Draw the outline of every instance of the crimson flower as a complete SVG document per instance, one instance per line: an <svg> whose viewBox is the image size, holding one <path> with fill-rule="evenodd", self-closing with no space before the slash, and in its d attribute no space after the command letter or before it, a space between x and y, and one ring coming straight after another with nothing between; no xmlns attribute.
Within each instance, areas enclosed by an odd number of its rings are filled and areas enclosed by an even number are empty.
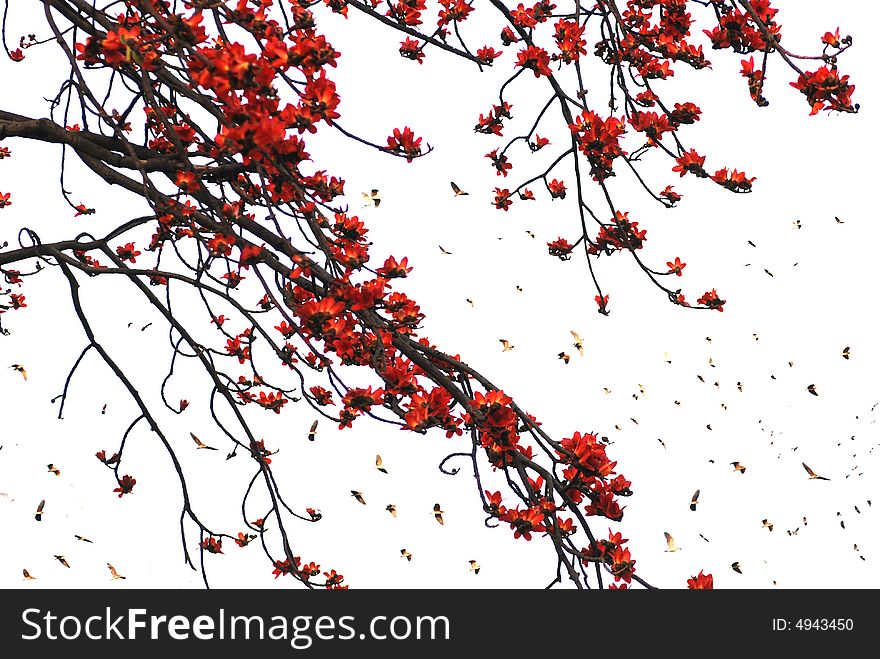
<svg viewBox="0 0 880 659"><path fill-rule="evenodd" d="M674 262L667 262L667 266L669 267L668 275L673 273L680 277L683 269L686 265L686 263L681 262L680 258L676 256Z"/></svg>
<svg viewBox="0 0 880 659"><path fill-rule="evenodd" d="M112 491L119 493L119 498L126 494L131 493L136 483L136 479L128 475L124 475L118 482L119 486ZM102 460L105 464L109 464L109 461Z"/></svg>
<svg viewBox="0 0 880 659"><path fill-rule="evenodd" d="M564 199L566 195L566 187L564 182L554 179L548 183L547 186L552 198Z"/></svg>
<svg viewBox="0 0 880 659"><path fill-rule="evenodd" d="M132 263L136 263L136 257L143 253L135 249L134 243L130 242L116 248L116 253L121 260L125 261L129 261Z"/></svg>
<svg viewBox="0 0 880 659"><path fill-rule="evenodd" d="M687 581L688 589L704 589L713 590L713 578L712 574L704 574L702 569L699 574L688 579Z"/></svg>
<svg viewBox="0 0 880 659"><path fill-rule="evenodd" d="M421 137L416 138L412 130L407 126L402 130L395 128L391 136L387 138L388 149L392 152L406 156L407 162L411 162L411 160L421 154Z"/></svg>
<svg viewBox="0 0 880 659"><path fill-rule="evenodd" d="M571 251L573 247L566 239L559 237L557 240L547 243L548 251L551 256L555 256L564 261L571 259Z"/></svg>
<svg viewBox="0 0 880 659"><path fill-rule="evenodd" d="M215 554L222 554L222 539L211 536L205 539L200 543L200 547L204 550L210 553Z"/></svg>
<svg viewBox="0 0 880 659"><path fill-rule="evenodd" d="M715 289L710 290L712 291L706 291L697 301L698 304L702 304L711 309L715 309L723 313L723 306L726 302L726 300L720 299Z"/></svg>

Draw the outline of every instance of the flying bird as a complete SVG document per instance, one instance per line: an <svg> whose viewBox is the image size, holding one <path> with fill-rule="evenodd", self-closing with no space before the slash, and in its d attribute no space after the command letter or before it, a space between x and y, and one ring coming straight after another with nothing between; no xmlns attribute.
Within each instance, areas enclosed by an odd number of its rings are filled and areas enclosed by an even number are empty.
<svg viewBox="0 0 880 659"><path fill-rule="evenodd" d="M575 347L578 351L581 356L584 356L583 340L581 336L574 330L569 330L574 340L573 347Z"/></svg>
<svg viewBox="0 0 880 659"><path fill-rule="evenodd" d="M499 339L503 347L503 348L502 352L505 352L513 350L516 346L511 345L507 339Z"/></svg>
<svg viewBox="0 0 880 659"><path fill-rule="evenodd" d="M402 557L406 558L407 562L412 560L412 554L405 548L404 548L400 550L401 556Z"/></svg>
<svg viewBox="0 0 880 659"><path fill-rule="evenodd" d="M667 548L664 552L672 552L679 551L679 547L677 546L673 537L669 533L664 531L664 535L666 540Z"/></svg>
<svg viewBox="0 0 880 659"><path fill-rule="evenodd" d="M79 541L87 543L93 544L93 541L83 536L76 534L75 533L75 538Z"/></svg>
<svg viewBox="0 0 880 659"><path fill-rule="evenodd" d="M190 434L197 446L197 450L200 449L217 450L216 448L206 445L193 433L191 431Z"/></svg>
<svg viewBox="0 0 880 659"><path fill-rule="evenodd" d="M315 441L315 438L319 420L315 420L312 424L309 431L308 436L308 441Z"/></svg>
<svg viewBox="0 0 880 659"><path fill-rule="evenodd" d="M27 373L26 368L19 364L12 364L10 368L11 368L17 371L21 374L25 381L27 381Z"/></svg>
<svg viewBox="0 0 880 659"><path fill-rule="evenodd" d="M452 253L448 251L444 248L442 246L438 245L439 248L443 254L448 255L452 255Z"/></svg>
<svg viewBox="0 0 880 659"><path fill-rule="evenodd" d="M397 508L395 504L388 504L385 509L393 516L391 517L397 517Z"/></svg>
<svg viewBox="0 0 880 659"><path fill-rule="evenodd" d="M843 350L841 354L842 357L847 360L850 358L850 347L848 346L843 349Z"/></svg>
<svg viewBox="0 0 880 659"><path fill-rule="evenodd" d="M831 480L829 478L822 476L817 475L807 464L803 463L801 464L809 475L809 479Z"/></svg>
<svg viewBox="0 0 880 659"><path fill-rule="evenodd" d="M706 538L703 534L699 533L698 535L706 542L708 543L709 542L708 538Z"/></svg>
<svg viewBox="0 0 880 659"><path fill-rule="evenodd" d="M381 456L377 454L376 456L375 463L376 469L381 472L386 474L388 473L386 469L384 468L383 463Z"/></svg>
<svg viewBox="0 0 880 659"><path fill-rule="evenodd" d="M27 569L22 569L23 576L24 580L34 580L37 578L35 577L34 577L29 573Z"/></svg>
<svg viewBox="0 0 880 659"><path fill-rule="evenodd" d="M839 217L835 216L834 218L836 223L838 224L842 224L846 222L842 220Z"/></svg>
<svg viewBox="0 0 880 659"><path fill-rule="evenodd" d="M364 505L365 505L365 501L361 492L353 490L351 490L351 496L352 496L360 503Z"/></svg>
<svg viewBox="0 0 880 659"><path fill-rule="evenodd" d="M767 519L763 519L762 522L762 528L768 528L769 531L772 532L774 526L772 522L771 522Z"/></svg>
<svg viewBox="0 0 880 659"><path fill-rule="evenodd" d="M569 363L571 358L568 354L564 352L560 352L559 354L558 352L558 359L559 359L563 360L565 364Z"/></svg>
<svg viewBox="0 0 880 659"><path fill-rule="evenodd" d="M67 568L71 568L68 562L64 556L62 555L54 555L54 558L60 562L61 564Z"/></svg>
<svg viewBox="0 0 880 659"><path fill-rule="evenodd" d="M807 386L807 391L811 394L815 396L819 396L816 390L816 386L815 384L811 384Z"/></svg>
<svg viewBox="0 0 880 659"><path fill-rule="evenodd" d="M36 510L35 516L35 520L39 522L41 521L45 504L45 498L39 504Z"/></svg>
<svg viewBox="0 0 880 659"><path fill-rule="evenodd" d="M736 561L731 564L731 568L736 572L740 574L742 574L740 563Z"/></svg>
<svg viewBox="0 0 880 659"><path fill-rule="evenodd" d="M695 511L698 503L698 499L700 494L700 490L698 488L694 493L691 500L689 507L691 511Z"/></svg>
<svg viewBox="0 0 880 659"><path fill-rule="evenodd" d="M450 185L454 193L454 197L468 195L469 193L464 191L454 182L450 182Z"/></svg>
<svg viewBox="0 0 880 659"><path fill-rule="evenodd" d="M368 193L362 192L361 195L365 203L363 207L372 206L378 208L381 202L378 189L373 189Z"/></svg>
<svg viewBox="0 0 880 659"><path fill-rule="evenodd" d="M746 467L736 460L735 462L731 462L730 464L733 465L735 471L739 471L741 474L745 474Z"/></svg>
<svg viewBox="0 0 880 659"><path fill-rule="evenodd" d="M52 473L56 476L60 476L60 472L61 473L59 468L55 467L53 463L51 463L47 465L48 471Z"/></svg>
<svg viewBox="0 0 880 659"><path fill-rule="evenodd" d="M535 234L530 230L526 230L526 232L530 237L534 239L535 238Z"/></svg>
<svg viewBox="0 0 880 659"><path fill-rule="evenodd" d="M470 567L470 571L474 572L475 576L477 573L478 575L481 568L480 564L475 560L471 559L472 560L469 560Z"/></svg>
<svg viewBox="0 0 880 659"><path fill-rule="evenodd" d="M111 574L112 580L125 579L127 578L119 574L113 565L108 562L106 565Z"/></svg>
<svg viewBox="0 0 880 659"><path fill-rule="evenodd" d="M434 516L437 522L442 525L445 523L442 516L443 512L439 503L435 503L433 510Z"/></svg>

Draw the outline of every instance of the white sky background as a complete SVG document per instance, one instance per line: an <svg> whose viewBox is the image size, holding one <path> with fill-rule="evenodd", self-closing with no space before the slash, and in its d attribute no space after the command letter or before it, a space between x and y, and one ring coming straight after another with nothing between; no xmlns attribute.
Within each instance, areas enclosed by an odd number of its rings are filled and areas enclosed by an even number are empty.
<svg viewBox="0 0 880 659"><path fill-rule="evenodd" d="M533 186L539 202L516 202L507 214L491 208L492 187L513 187L542 169L560 143L552 127L537 131L555 142L531 158L524 147L512 153L513 172L502 182L483 155L533 121L532 107L544 103L544 82L524 74L509 89L515 117L502 139L472 133L476 118L497 102L496 83L511 71L514 48L486 75L431 49L423 66L399 58L397 34L373 32L361 17L322 17L318 27L344 55L332 74L342 97L342 126L382 142L394 127L410 126L436 150L411 164L344 142L325 128L306 141L318 167L344 178L351 207L368 223L374 260L407 256L415 270L395 287L414 298L427 316L421 334L478 369L541 421L554 438L592 430L613 440L608 453L634 485L622 524L593 517L593 532L622 529L643 578L660 587L680 588L698 571L713 572L717 588L878 587L880 552L877 511L865 502L878 496L877 365L873 249L878 237L873 154L880 101L870 44L880 7L854 0L829 5L816 1L778 2L785 43L796 52L816 52L821 34L838 26L856 42L840 63L856 85L859 115L809 117L806 100L788 85L794 74L774 60L764 92L772 106L759 110L750 100L737 55L705 49L714 69L693 73L679 65L666 98L700 105L703 120L679 133L685 143L707 157L707 169L735 167L757 177L753 194L735 196L710 183L671 173L671 160L655 157L645 164L655 191L670 183L686 198L672 211L652 201L623 172L610 183L618 204L649 231L642 257L658 269L678 255L689 264L679 282L690 301L714 286L727 302L724 313L687 311L669 304L624 255L601 259L598 270L612 315L599 316L582 256L565 263L546 255L546 241L577 235L575 209ZM0 340L0 446L0 522L10 540L0 545L0 584L4 587L200 587L200 576L183 565L177 523L181 493L166 453L142 424L126 446L126 469L139 480L133 494L117 499L111 474L93 457L99 448L114 451L136 408L94 353L75 375L62 422L51 402L84 344L63 277L53 269L26 282L27 309L4 315L11 335ZM486 529L467 463L455 478L440 474L436 466L447 453L467 449L466 440L414 435L364 418L342 433L324 419L313 444L305 440L315 413L302 402L277 415L247 407L267 446L281 449L272 462L292 506L320 508L323 522L290 526L295 553L341 572L352 587L544 587L555 575L551 546L537 536L528 544L506 528ZM234 534L245 529L236 512L253 463L241 457L225 462L226 447L207 415L205 378L187 364L169 384L169 400L189 399L190 407L178 418L155 406L170 353L158 315L130 296L131 288L103 277L81 280L84 301L98 335L158 413L184 464L196 509L209 525ZM88 230L97 235L144 210L72 164L66 188L98 213L74 219L57 191L58 148L7 139L14 158L0 162L0 191L12 193L13 205L0 213L0 239L14 244L18 227L28 225L46 241ZM40 47L22 63L0 62L6 109L42 117L60 79L53 50ZM213 587L280 587L256 544L241 550L227 540L223 556L205 556ZM16 6L9 34L46 31ZM361 209L360 191L378 187L384 197L379 209ZM571 347L571 328L585 337L584 358ZM195 451L190 430L221 451ZM128 579L111 583L104 564L109 560ZM437 525L430 510L436 501L444 507L446 525ZM673 534L682 551L668 554L662 531ZM831 481L808 481L802 461ZM44 522L33 521L33 509L47 499ZM29 381L5 366L14 362L27 366ZM373 469L375 453L381 453L390 474ZM453 199L449 179L472 194ZM211 331L203 311L189 325ZM687 508L696 488L702 492L696 513ZM350 489L364 491L366 507L354 502ZM467 571L469 558L483 565L478 576ZM52 554L65 554L73 569L61 567ZM563 349L573 356L568 366L555 357ZM45 470L50 461L63 470L57 478ZM517 346L502 355L499 337ZM734 459L748 467L744 475L732 471ZM197 535L189 533L189 547L197 557ZM402 546L413 553L412 563L399 557ZM39 579L23 583L22 566ZM91 545L75 541L74 532L94 540ZM397 520L383 509L396 502Z"/></svg>

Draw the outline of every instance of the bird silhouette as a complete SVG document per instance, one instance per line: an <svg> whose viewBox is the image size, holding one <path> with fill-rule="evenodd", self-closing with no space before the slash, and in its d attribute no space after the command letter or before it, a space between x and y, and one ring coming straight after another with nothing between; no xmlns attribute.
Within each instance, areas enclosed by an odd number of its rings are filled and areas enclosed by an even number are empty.
<svg viewBox="0 0 880 659"><path fill-rule="evenodd" d="M20 373L25 381L28 379L27 372L24 366L17 364L12 364L10 368L15 370Z"/></svg>
<svg viewBox="0 0 880 659"><path fill-rule="evenodd" d="M680 548L676 545L674 538L669 533L664 531L664 535L666 540L667 548L664 552L672 552L679 551Z"/></svg>
<svg viewBox="0 0 880 659"><path fill-rule="evenodd" d="M364 505L365 505L365 501L361 492L353 490L351 490L351 496L352 496L360 503Z"/></svg>
<svg viewBox="0 0 880 659"><path fill-rule="evenodd" d="M735 462L731 462L730 464L733 465L735 471L739 471L741 474L745 474L746 467L736 460Z"/></svg>
<svg viewBox="0 0 880 659"><path fill-rule="evenodd" d="M499 339L499 342L502 344L503 348L502 352L505 352L513 350L516 346L511 345L507 339Z"/></svg>
<svg viewBox="0 0 880 659"><path fill-rule="evenodd" d="M801 464L809 475L809 479L830 480L829 478L822 476L817 475L807 464L803 463Z"/></svg>
<svg viewBox="0 0 880 659"><path fill-rule="evenodd" d="M439 503L435 503L433 509L433 513L436 520L439 524L444 525L443 512Z"/></svg>
<svg viewBox="0 0 880 659"><path fill-rule="evenodd" d="M119 574L114 566L108 562L106 563L107 567L111 574L111 579L113 580L126 579L126 577Z"/></svg>
<svg viewBox="0 0 880 659"><path fill-rule="evenodd" d="M39 504L36 510L35 517L36 522L40 522L44 513L44 507L46 502L44 498Z"/></svg>
<svg viewBox="0 0 880 659"><path fill-rule="evenodd" d="M471 559L472 560L469 560L470 567L470 571L474 572L474 575L479 574L481 567L479 563L475 560Z"/></svg>
<svg viewBox="0 0 880 659"><path fill-rule="evenodd" d="M204 444L194 433L190 432L190 434L196 445L197 449L218 450L218 449Z"/></svg>
<svg viewBox="0 0 880 659"><path fill-rule="evenodd" d="M395 504L388 504L385 509L393 516L391 517L397 517L397 508Z"/></svg>
<svg viewBox="0 0 880 659"><path fill-rule="evenodd" d="M383 463L381 456L377 454L375 460L375 465L377 470L381 472L386 474L388 473L386 469L384 468Z"/></svg>
<svg viewBox="0 0 880 659"><path fill-rule="evenodd" d="M315 441L317 428L318 428L319 420L315 420L312 424L309 431L308 436L308 441Z"/></svg>
<svg viewBox="0 0 880 659"><path fill-rule="evenodd" d="M691 500L689 507L691 511L696 511L699 495L700 497L700 491L698 488L694 493Z"/></svg>
<svg viewBox="0 0 880 659"><path fill-rule="evenodd" d="M35 580L36 578L31 575L27 569L22 569L23 576L24 580Z"/></svg>
<svg viewBox="0 0 880 659"><path fill-rule="evenodd" d="M380 204L382 199L379 195L378 189L373 189L368 193L362 192L361 195L365 202L364 207L371 206L378 208Z"/></svg>
<svg viewBox="0 0 880 659"><path fill-rule="evenodd" d="M577 349L580 355L583 356L584 354L583 340L581 336L575 330L569 330L574 340L573 346Z"/></svg>
<svg viewBox="0 0 880 659"><path fill-rule="evenodd" d="M60 562L61 564L67 568L71 567L67 560L66 560L65 556L61 555L54 555L54 558Z"/></svg>
<svg viewBox="0 0 880 659"><path fill-rule="evenodd" d="M405 548L404 548L400 550L401 556L402 557L406 558L407 562L412 560L412 554Z"/></svg>
<svg viewBox="0 0 880 659"><path fill-rule="evenodd" d="M469 193L464 191L454 182L450 182L450 185L454 193L455 197L468 195Z"/></svg>
<svg viewBox="0 0 880 659"><path fill-rule="evenodd" d="M61 472L59 468L55 467L53 463L51 463L47 465L48 471L52 473L56 476L60 476Z"/></svg>

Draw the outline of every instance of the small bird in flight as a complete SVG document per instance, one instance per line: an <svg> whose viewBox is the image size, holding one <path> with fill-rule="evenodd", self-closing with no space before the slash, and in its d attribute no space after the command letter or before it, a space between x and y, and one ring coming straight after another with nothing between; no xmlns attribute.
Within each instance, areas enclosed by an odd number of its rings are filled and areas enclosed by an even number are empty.
<svg viewBox="0 0 880 659"><path fill-rule="evenodd" d="M61 564L67 568L71 568L68 562L64 556L62 555L54 555L54 558L60 562Z"/></svg>
<svg viewBox="0 0 880 659"><path fill-rule="evenodd" d="M844 359L849 360L850 356L850 347L848 346L843 349L841 355Z"/></svg>
<svg viewBox="0 0 880 659"><path fill-rule="evenodd" d="M56 476L60 476L60 472L61 473L59 468L55 467L53 463L51 463L47 465L48 471L52 473Z"/></svg>
<svg viewBox="0 0 880 659"><path fill-rule="evenodd" d="M691 511L695 511L698 503L698 499L700 494L700 490L698 488L694 493L691 500L689 507Z"/></svg>
<svg viewBox="0 0 880 659"><path fill-rule="evenodd" d="M405 548L404 548L400 550L401 556L402 557L406 558L407 562L412 560L412 554Z"/></svg>
<svg viewBox="0 0 880 659"><path fill-rule="evenodd" d="M395 504L388 504L385 509L393 516L391 517L397 517L397 508Z"/></svg>
<svg viewBox="0 0 880 659"><path fill-rule="evenodd" d="M439 248L443 254L448 255L452 255L452 252L450 252L444 248L442 246L438 245Z"/></svg>
<svg viewBox="0 0 880 659"><path fill-rule="evenodd" d="M807 391L811 394L815 396L819 396L816 390L816 386L815 384L811 384L807 386Z"/></svg>
<svg viewBox="0 0 880 659"><path fill-rule="evenodd" d="M454 197L468 195L469 193L464 191L454 182L450 182L450 185L454 193Z"/></svg>
<svg viewBox="0 0 880 659"><path fill-rule="evenodd" d="M361 192L361 195L365 203L363 207L372 206L377 209L381 202L378 189L372 189L370 193Z"/></svg>
<svg viewBox="0 0 880 659"><path fill-rule="evenodd" d="M319 420L315 420L312 424L309 431L308 436L308 441L315 441L315 438Z"/></svg>
<svg viewBox="0 0 880 659"><path fill-rule="evenodd" d="M125 579L127 578L119 574L113 565L108 562L106 565L110 572L112 580Z"/></svg>
<svg viewBox="0 0 880 659"><path fill-rule="evenodd" d="M21 374L25 381L27 381L27 373L26 368L19 364L12 364L10 368L14 369L15 370Z"/></svg>
<svg viewBox="0 0 880 659"><path fill-rule="evenodd" d="M200 449L217 450L216 448L206 445L193 433L191 431L190 434L197 446L197 450Z"/></svg>
<svg viewBox="0 0 880 659"><path fill-rule="evenodd" d="M736 561L731 564L731 568L736 572L740 574L742 574L740 563Z"/></svg>
<svg viewBox="0 0 880 659"><path fill-rule="evenodd" d="M669 533L664 531L664 535L666 540L667 548L664 552L672 552L679 551L679 547L677 546L673 537Z"/></svg>
<svg viewBox="0 0 880 659"><path fill-rule="evenodd" d="M583 340L581 336L574 330L569 330L574 340L573 346L577 349L580 355L583 356L584 354Z"/></svg>
<svg viewBox="0 0 880 659"><path fill-rule="evenodd" d="M474 572L474 575L479 574L481 567L479 563L475 560L471 559L472 560L469 560L470 567L470 571Z"/></svg>
<svg viewBox="0 0 880 659"><path fill-rule="evenodd" d="M388 473L386 469L385 469L383 465L383 461L380 455L376 455L375 463L376 469L381 472L386 474Z"/></svg>
<svg viewBox="0 0 880 659"><path fill-rule="evenodd" d="M35 521L41 522L45 504L46 503L44 498L39 504L36 510L35 517Z"/></svg>
<svg viewBox="0 0 880 659"><path fill-rule="evenodd" d="M558 359L559 359L563 360L565 364L569 363L571 358L568 354L564 352L560 352L559 354L558 352Z"/></svg>
<svg viewBox="0 0 880 659"><path fill-rule="evenodd" d="M443 512L439 503L435 503L433 509L433 513L436 520L439 524L443 525L444 521L442 516Z"/></svg>
<svg viewBox="0 0 880 659"><path fill-rule="evenodd" d="M34 577L29 573L27 569L23 569L22 571L24 580L34 580L37 578L35 577Z"/></svg>
<svg viewBox="0 0 880 659"><path fill-rule="evenodd" d="M499 342L502 344L503 348L502 352L505 352L513 350L516 346L511 345L507 339L499 339Z"/></svg>
<svg viewBox="0 0 880 659"><path fill-rule="evenodd" d="M774 527L773 523L771 522L767 519L763 519L762 522L762 528L766 528L771 532L773 531L773 527Z"/></svg>
<svg viewBox="0 0 880 659"><path fill-rule="evenodd" d="M87 543L93 544L93 541L83 536L75 534L75 538L79 541Z"/></svg>
<svg viewBox="0 0 880 659"><path fill-rule="evenodd" d="M352 496L360 503L364 505L365 505L365 501L361 492L353 490L351 490L351 496Z"/></svg>
<svg viewBox="0 0 880 659"><path fill-rule="evenodd" d="M822 476L817 475L807 464L803 463L801 464L809 475L809 479L831 480L829 478Z"/></svg>
<svg viewBox="0 0 880 659"><path fill-rule="evenodd" d="M730 463L734 467L734 471L738 471L742 474L744 474L746 469L746 467L739 462L735 461Z"/></svg>

